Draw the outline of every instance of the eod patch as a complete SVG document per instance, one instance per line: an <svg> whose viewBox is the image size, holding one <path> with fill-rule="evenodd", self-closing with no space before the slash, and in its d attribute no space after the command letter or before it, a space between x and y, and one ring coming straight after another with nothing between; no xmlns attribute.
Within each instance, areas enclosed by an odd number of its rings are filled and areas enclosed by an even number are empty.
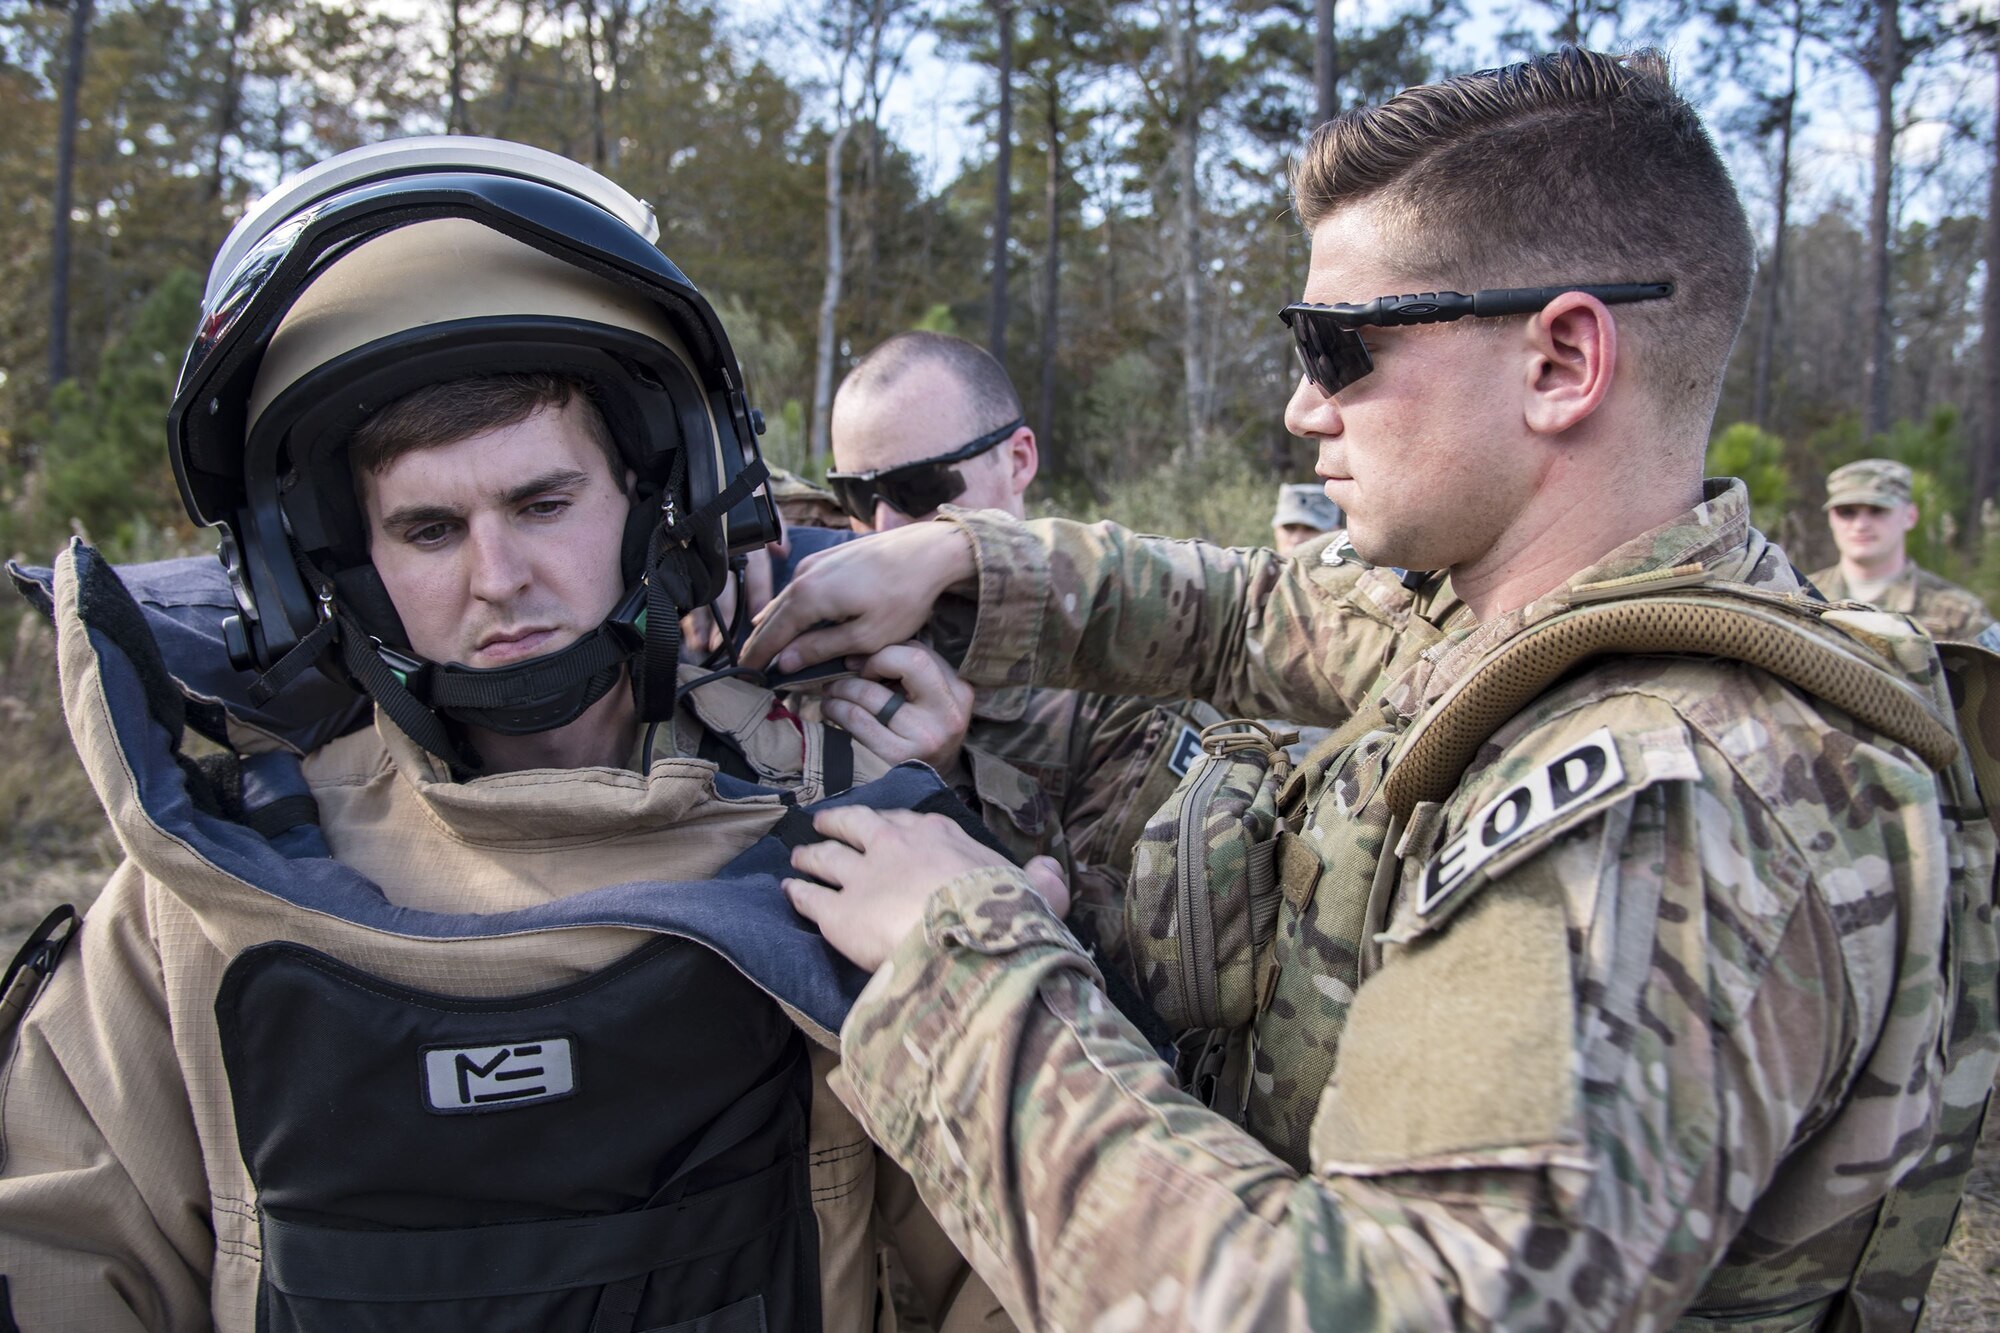
<svg viewBox="0 0 2000 1333"><path fill-rule="evenodd" d="M1417 912L1428 917L1492 858L1567 812L1622 784L1625 774L1610 728L1601 728L1570 749L1537 768L1475 811L1457 837L1443 847L1424 867Z"/></svg>

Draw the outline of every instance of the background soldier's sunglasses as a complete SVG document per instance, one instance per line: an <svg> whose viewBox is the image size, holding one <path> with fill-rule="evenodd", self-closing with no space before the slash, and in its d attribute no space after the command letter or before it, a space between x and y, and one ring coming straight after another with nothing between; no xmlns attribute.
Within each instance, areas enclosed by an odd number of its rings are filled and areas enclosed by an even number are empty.
<svg viewBox="0 0 2000 1333"><path fill-rule="evenodd" d="M1675 291L1673 282L1596 285L1574 284L1530 288L1482 290L1471 294L1441 292L1381 297L1367 303L1324 305L1297 302L1282 309L1280 317L1293 333L1297 356L1306 377L1325 394L1332 395L1371 372L1372 360L1359 328L1447 322L1469 317L1494 317L1536 313L1565 292L1590 294L1608 305L1668 298Z"/></svg>
<svg viewBox="0 0 2000 1333"><path fill-rule="evenodd" d="M959 448L936 457L878 471L850 473L830 472L824 479L845 514L861 523L872 523L878 498L910 518L921 518L964 493L967 484L954 466L998 447L1026 424L1024 418L1017 418Z"/></svg>

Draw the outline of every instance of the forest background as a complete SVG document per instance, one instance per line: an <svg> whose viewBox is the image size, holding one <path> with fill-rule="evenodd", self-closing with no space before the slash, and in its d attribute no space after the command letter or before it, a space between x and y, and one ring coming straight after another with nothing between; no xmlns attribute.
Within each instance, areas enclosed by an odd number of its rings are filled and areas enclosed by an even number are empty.
<svg viewBox="0 0 2000 1333"><path fill-rule="evenodd" d="M1296 370L1276 312L1301 285L1308 242L1287 207L1285 165L1313 123L1409 84L1574 42L1602 49L1663 46L1728 154L1760 240L1758 285L1716 420L1710 469L1748 480L1758 520L1809 570L1833 558L1819 510L1826 471L1856 457L1887 453L1916 467L1923 519L1912 548L1923 563L2000 602L2000 226L2000 0L1078 0L1066 4L898 0L0 0L0 552L42 561L78 533L123 562L186 553L212 544L186 526L164 451L163 416L197 313L207 262L244 207L286 174L354 145L415 133L464 132L524 140L592 165L656 207L664 248L721 310L766 420L771 460L809 475L823 471L829 397L847 365L887 335L916 326L957 332L991 346L1012 370L1042 444L1040 509L1240 543L1265 542L1275 482L1310 479L1311 451L1280 423ZM10 605L0 622L0 958L53 900L88 897L117 855L61 727L48 630ZM2000 1327L2000 1177L1988 1162L1933 1306L1934 1327Z"/></svg>

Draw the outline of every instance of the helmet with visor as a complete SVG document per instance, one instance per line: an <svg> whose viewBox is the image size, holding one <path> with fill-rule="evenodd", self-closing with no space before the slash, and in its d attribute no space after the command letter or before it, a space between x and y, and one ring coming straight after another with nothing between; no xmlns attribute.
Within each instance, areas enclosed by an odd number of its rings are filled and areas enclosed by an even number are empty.
<svg viewBox="0 0 2000 1333"><path fill-rule="evenodd" d="M264 671L256 690L266 696L315 662L367 692L427 749L469 767L477 765L445 720L521 735L564 725L605 694L627 665L645 718L671 714L680 614L717 596L730 558L778 535L740 370L719 319L684 275L654 245L650 211L606 179L554 155L502 141L441 137L376 146L336 157L281 187L244 218L220 251L169 419L170 448L184 503L197 522L216 525L240 612L227 628L234 665ZM466 377L550 371L585 382L637 484L622 546L626 592L603 625L557 652L504 668L476 669L417 657L368 555L367 531L346 455L354 430L374 412L420 387Z"/></svg>

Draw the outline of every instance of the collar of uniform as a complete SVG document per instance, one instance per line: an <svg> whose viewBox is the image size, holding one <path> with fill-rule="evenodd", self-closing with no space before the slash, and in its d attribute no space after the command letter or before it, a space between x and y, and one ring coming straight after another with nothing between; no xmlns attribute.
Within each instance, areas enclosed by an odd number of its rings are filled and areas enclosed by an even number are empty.
<svg viewBox="0 0 2000 1333"><path fill-rule="evenodd" d="M1438 698L1479 661L1525 628L1569 608L1571 591L1579 587L1699 563L1710 578L1796 590L1797 582L1783 553L1750 525L1748 490L1739 479L1727 478L1705 480L1702 502L1677 518L1628 541L1528 605L1483 622L1460 626L1423 654L1383 697L1407 719Z"/></svg>
<svg viewBox="0 0 2000 1333"><path fill-rule="evenodd" d="M1008 723L1020 721L1026 714L1034 686L1005 686L990 688L981 688L976 691L972 708L972 716L978 720Z"/></svg>
<svg viewBox="0 0 2000 1333"><path fill-rule="evenodd" d="M454 781L443 763L426 752L377 710L376 729L384 749L383 777L406 788L436 825L461 841L488 844L592 840L688 820L699 807L719 799L712 788L712 766L695 759L654 757L651 771L645 775L623 768L534 769Z"/></svg>

